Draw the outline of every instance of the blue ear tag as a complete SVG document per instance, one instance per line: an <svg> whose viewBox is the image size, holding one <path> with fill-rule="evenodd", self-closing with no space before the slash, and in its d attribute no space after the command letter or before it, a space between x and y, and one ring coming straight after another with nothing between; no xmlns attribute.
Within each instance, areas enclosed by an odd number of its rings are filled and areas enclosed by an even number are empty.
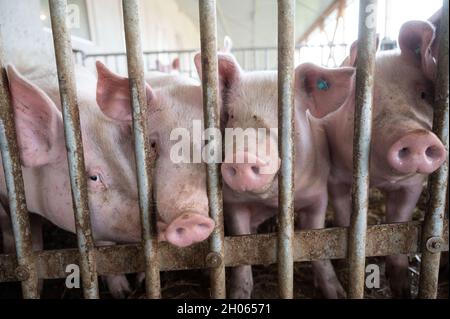
<svg viewBox="0 0 450 319"><path fill-rule="evenodd" d="M317 88L320 90L328 90L329 88L328 84L325 80L321 79L318 79L316 85L317 83Z"/></svg>

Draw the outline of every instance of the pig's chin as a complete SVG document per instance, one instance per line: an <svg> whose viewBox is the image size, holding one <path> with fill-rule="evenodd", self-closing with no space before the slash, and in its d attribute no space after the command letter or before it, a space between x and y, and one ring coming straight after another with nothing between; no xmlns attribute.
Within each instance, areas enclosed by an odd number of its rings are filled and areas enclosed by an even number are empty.
<svg viewBox="0 0 450 319"><path fill-rule="evenodd" d="M268 199L278 195L277 178L276 176L270 183L268 183L263 187L256 190L251 190L235 188L232 188L226 184L225 184L227 188L233 192L238 197L243 197L248 198L249 196L253 199Z"/></svg>

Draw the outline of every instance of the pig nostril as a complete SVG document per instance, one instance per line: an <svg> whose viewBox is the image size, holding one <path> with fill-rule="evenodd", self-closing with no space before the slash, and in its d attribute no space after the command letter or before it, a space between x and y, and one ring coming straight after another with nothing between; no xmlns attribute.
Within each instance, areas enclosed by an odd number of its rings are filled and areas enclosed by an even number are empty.
<svg viewBox="0 0 450 319"><path fill-rule="evenodd" d="M428 158L435 159L440 157L440 152L439 148L438 148L434 146L431 146L426 149L425 153Z"/></svg>
<svg viewBox="0 0 450 319"><path fill-rule="evenodd" d="M401 159L403 159L407 157L410 153L410 152L409 148L405 147L401 149L400 149L398 153L398 157Z"/></svg>
<svg viewBox="0 0 450 319"><path fill-rule="evenodd" d="M176 233L180 236L182 236L185 232L185 228L180 227L176 229Z"/></svg>
<svg viewBox="0 0 450 319"><path fill-rule="evenodd" d="M197 225L198 227L203 228L207 228L205 229L209 228L209 224L205 223L201 223Z"/></svg>
<svg viewBox="0 0 450 319"><path fill-rule="evenodd" d="M252 166L251 169L252 170L254 174L259 175L260 169L258 166Z"/></svg>

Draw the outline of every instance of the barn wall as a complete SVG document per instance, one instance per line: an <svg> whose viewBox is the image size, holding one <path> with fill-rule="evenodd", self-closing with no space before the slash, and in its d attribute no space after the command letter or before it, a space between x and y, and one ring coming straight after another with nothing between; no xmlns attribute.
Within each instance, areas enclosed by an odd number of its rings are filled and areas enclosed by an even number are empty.
<svg viewBox="0 0 450 319"><path fill-rule="evenodd" d="M16 64L24 62L28 64L40 63L44 60L49 62L49 56L53 56L53 47L50 29L44 27L40 17L40 0L0 0L0 27L3 37L4 49L7 62ZM143 50L161 50L191 48L199 47L199 34L198 27L183 13L179 10L175 0L140 0L141 11L142 41ZM87 0L92 41L72 37L73 48L82 50L88 53L113 52L125 52L125 46L121 8L121 0Z"/></svg>

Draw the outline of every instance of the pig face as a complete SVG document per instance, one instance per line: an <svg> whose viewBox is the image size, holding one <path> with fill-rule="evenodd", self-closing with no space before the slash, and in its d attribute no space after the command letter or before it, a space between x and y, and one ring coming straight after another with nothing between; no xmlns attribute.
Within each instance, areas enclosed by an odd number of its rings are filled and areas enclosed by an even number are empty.
<svg viewBox="0 0 450 319"><path fill-rule="evenodd" d="M179 247L184 247L202 241L208 237L214 228L214 221L208 217L208 201L206 191L206 168L204 163L182 162L175 162L172 157L171 152L177 141L171 137L172 131L177 128L182 128L192 133L193 120L201 121L203 117L201 90L199 86L184 83L176 77L172 77L174 83L153 89L146 83L147 102L150 110L148 127L151 144L157 150L158 158L156 162L154 185L156 192L156 202L158 214L158 230L160 240L165 240ZM131 110L128 79L112 73L98 61L97 68L99 76L97 95L100 107L108 112L112 118L127 116L127 125L131 125ZM202 147L195 139L191 146L197 149Z"/></svg>
<svg viewBox="0 0 450 319"><path fill-rule="evenodd" d="M403 25L399 37L400 52L391 50L377 54L374 78L373 120L371 158L371 183L376 185L387 182L394 183L414 177L425 176L436 170L445 160L447 155L444 146L431 131L433 111L432 103L433 99L433 84L431 79L434 73L435 62L430 53L430 46L434 36L434 29L429 23L421 21L411 21ZM353 131L355 86L353 81L346 87L350 93L349 98L344 101L340 110L332 114L326 120L332 155L342 164L347 171L351 171L352 163L352 144L344 141L352 141ZM350 56L344 61L344 65L355 66L357 57L357 42L352 45ZM317 103L319 110L326 105Z"/></svg>
<svg viewBox="0 0 450 319"><path fill-rule="evenodd" d="M75 229L63 128L62 114L55 103L59 103L57 85L51 85L49 81L42 86L47 88L46 92L20 75L13 67L8 67L8 74L13 104L21 159L24 170L25 185L28 205L31 211L39 212L55 224L74 233ZM86 82L79 87L78 97L85 162L89 204L94 235L95 239L119 241L140 241L139 215L135 173L133 155L129 141L130 131L104 115L95 103L94 91L84 90ZM92 87L95 91L95 77Z"/></svg>
<svg viewBox="0 0 450 319"><path fill-rule="evenodd" d="M222 105L221 119L225 134L225 157L221 169L222 174L225 184L234 191L240 193L246 193L263 198L277 196L277 174L280 163L277 144L277 76L275 72L262 72L244 73L233 55L219 53L218 58L220 89ZM195 63L199 74L201 77L201 57L198 53L195 58Z"/></svg>

